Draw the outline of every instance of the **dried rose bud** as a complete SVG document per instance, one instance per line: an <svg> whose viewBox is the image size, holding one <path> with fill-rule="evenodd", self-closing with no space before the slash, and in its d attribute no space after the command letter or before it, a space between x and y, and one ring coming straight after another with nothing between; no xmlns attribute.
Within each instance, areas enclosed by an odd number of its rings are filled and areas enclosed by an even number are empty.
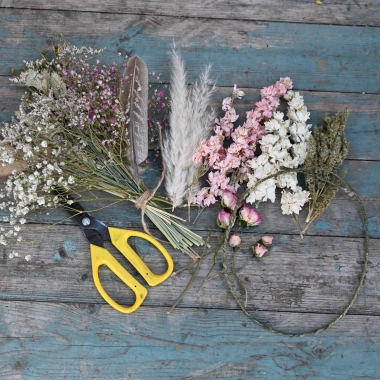
<svg viewBox="0 0 380 380"><path fill-rule="evenodd" d="M217 225L222 228L226 228L230 225L231 219L230 221L231 216L232 215L228 212L224 210L221 210L218 215L217 221Z"/></svg>
<svg viewBox="0 0 380 380"><path fill-rule="evenodd" d="M226 189L223 193L221 200L222 207L226 207L232 210L235 208L238 200L238 197L234 194L231 192L227 190Z"/></svg>
<svg viewBox="0 0 380 380"><path fill-rule="evenodd" d="M236 84L234 84L234 89L233 93L235 98L241 99L241 97L245 96L245 93L241 90L239 88L238 89Z"/></svg>
<svg viewBox="0 0 380 380"><path fill-rule="evenodd" d="M268 251L267 248L259 243L257 243L253 248L253 252L256 257L261 257Z"/></svg>
<svg viewBox="0 0 380 380"><path fill-rule="evenodd" d="M258 212L255 210L246 205L245 205L240 209L239 216L240 220L241 220L247 223L247 226L253 226L257 225L261 223L262 219Z"/></svg>
<svg viewBox="0 0 380 380"><path fill-rule="evenodd" d="M234 234L230 236L229 241L229 245L234 248L235 247L240 247L241 243L241 239L239 235Z"/></svg>
<svg viewBox="0 0 380 380"><path fill-rule="evenodd" d="M262 236L261 240L264 246L268 248L269 247L271 246L273 241L274 237L269 235L264 235L266 236Z"/></svg>

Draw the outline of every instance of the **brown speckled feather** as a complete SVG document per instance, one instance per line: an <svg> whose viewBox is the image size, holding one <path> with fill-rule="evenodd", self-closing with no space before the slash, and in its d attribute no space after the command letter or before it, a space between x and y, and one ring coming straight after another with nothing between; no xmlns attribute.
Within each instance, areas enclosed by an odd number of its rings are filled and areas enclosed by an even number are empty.
<svg viewBox="0 0 380 380"><path fill-rule="evenodd" d="M120 101L122 108L127 114L129 121L126 127L128 141L130 148L129 159L133 169L133 175L136 181L139 182L138 164L142 163L147 158L148 152L148 68L144 61L137 56L135 56L129 59L128 64L124 71L124 76L129 78L121 86L120 97Z"/></svg>

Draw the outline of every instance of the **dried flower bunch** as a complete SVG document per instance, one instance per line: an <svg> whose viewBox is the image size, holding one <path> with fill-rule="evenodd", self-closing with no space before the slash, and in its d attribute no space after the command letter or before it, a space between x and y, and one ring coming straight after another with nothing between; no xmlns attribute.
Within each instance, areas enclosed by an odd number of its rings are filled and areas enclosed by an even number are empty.
<svg viewBox="0 0 380 380"><path fill-rule="evenodd" d="M14 228L0 235L0 243L6 244L9 239L22 240L18 234L20 224L24 224L26 215L33 210L56 207L62 202L62 197L55 195L57 191L80 197L82 193L99 189L119 198L136 203L148 189L135 175L135 163L131 161L131 146L134 142L131 137L132 119L131 107L137 108L143 100L139 95L142 89L138 82L128 95L124 94L124 102L129 105L122 107L120 101L123 90L132 76L121 72L128 67L128 61L115 62L107 67L95 58L103 51L85 47L78 48L67 43L61 43L54 48L55 57L50 61L44 54L38 61L26 62L26 69L13 79L14 83L27 89L15 118L2 128L0 160L4 166L22 162L22 170L12 172L7 179L5 188L0 192L0 196L8 198L0 205L1 209L10 211L6 218ZM171 205L164 197L153 196L144 205L144 212L166 237L174 247L189 252L193 245L203 245L203 239L185 227L178 218L165 210ZM150 121L151 124L160 126L164 121ZM157 92L152 96L157 100ZM145 122L148 129L148 118ZM140 120L142 128L144 121ZM149 103L157 104L154 100Z"/></svg>
<svg viewBox="0 0 380 380"><path fill-rule="evenodd" d="M323 119L321 127L315 127L309 142L309 149L307 157L305 161L306 181L309 193L310 193L309 212L306 221L310 224L304 228L304 233L313 221L320 216L335 196L339 186L342 182L337 175L340 168L348 152L348 141L345 135L345 128L348 117L348 109L346 108L343 112L339 112L333 116L327 114ZM344 173L340 175L343 177Z"/></svg>
<svg viewBox="0 0 380 380"><path fill-rule="evenodd" d="M292 87L292 83L289 78L283 78L274 85L261 90L262 100L257 102L254 110L247 112L247 118L244 124L235 128L234 123L238 118L232 102L236 99L241 99L245 94L235 86L231 98L224 98L222 108L226 115L218 121L214 129L215 134L202 143L193 157L194 162L202 164L204 169L209 170L208 179L209 186L201 189L194 198L194 202L202 206L207 206L216 202L218 197L222 196L225 190L235 193L242 184L248 181L253 173L254 156L258 142L266 132L264 124L271 119L280 102L280 97L285 95ZM232 143L227 146L224 144L231 139Z"/></svg>
<svg viewBox="0 0 380 380"><path fill-rule="evenodd" d="M247 120L243 125L234 129L233 123L239 118L232 106L233 100L244 95L243 91L237 90L235 86L232 98L224 99L222 109L226 111L225 117L220 120L215 128L215 135L201 145L193 158L195 162L200 162L209 169L213 169L208 175L208 180L210 187L203 188L194 198L194 202L205 206L216 202L216 196L222 196L226 191L235 193L242 183L247 182L247 187L253 189L245 201L249 203L257 203L268 200L275 201L275 186L284 189L281 200L283 213L287 214L298 213L308 198L308 193L298 186L296 173L285 174L265 181L256 186L258 181L279 171L283 168L296 168L303 164L306 157L311 125L306 124L309 114L300 94L291 90L293 84L289 78L284 78L272 86L264 88L261 92L262 100L256 103L256 109L251 111L247 112ZM281 95L288 101L288 119L284 121L284 114L276 111ZM234 140L230 146L224 147L224 141L230 139ZM257 146L261 147L261 155L254 156Z"/></svg>
<svg viewBox="0 0 380 380"><path fill-rule="evenodd" d="M231 98L224 98L222 108L226 115L218 121L214 129L215 134L201 144L193 157L193 161L201 165L200 175L209 170L207 182L211 186L202 188L194 197L193 202L204 207L216 202L219 197L223 208L217 217L217 224L223 228L234 226L236 219L233 212L237 206L238 202L237 190L246 183L246 189L243 197L239 203L239 221L248 227L261 223L261 217L257 212L241 201L258 204L268 200L275 201L276 193L276 187L283 189L281 200L283 214L293 214L298 222L297 215L309 198L309 192L302 189L298 184L296 172L282 174L277 177L274 175L285 168L297 168L304 164L308 149L308 144L311 134L310 130L311 126L306 123L310 115L299 92L292 91L292 81L288 78L281 78L278 82L261 90L261 101L256 103L256 108L248 112L245 123L241 126L234 127L234 122L239 118L233 106L233 101L246 95L235 84ZM284 117L284 113L276 111L280 103L281 96L288 102L287 120ZM260 154L255 154L258 147Z"/></svg>

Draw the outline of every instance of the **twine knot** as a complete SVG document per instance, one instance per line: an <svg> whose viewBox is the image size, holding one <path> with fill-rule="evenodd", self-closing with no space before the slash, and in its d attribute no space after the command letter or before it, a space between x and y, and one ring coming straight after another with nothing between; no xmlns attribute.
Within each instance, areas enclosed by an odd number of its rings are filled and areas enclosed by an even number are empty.
<svg viewBox="0 0 380 380"><path fill-rule="evenodd" d="M146 190L135 202L135 207L138 209L142 209L140 210L145 211L146 206L149 201L150 200L152 195L150 191L148 190Z"/></svg>

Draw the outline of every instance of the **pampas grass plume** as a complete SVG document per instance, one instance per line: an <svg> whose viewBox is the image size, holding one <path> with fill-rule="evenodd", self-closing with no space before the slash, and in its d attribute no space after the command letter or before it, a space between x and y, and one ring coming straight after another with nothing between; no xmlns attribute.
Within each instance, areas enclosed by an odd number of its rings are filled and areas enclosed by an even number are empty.
<svg viewBox="0 0 380 380"><path fill-rule="evenodd" d="M170 128L164 135L163 150L162 154L166 166L165 187L167 193L173 204L173 208L183 203L197 192L199 185L194 183L198 172L198 166L192 161L192 157L203 140L209 138L216 115L211 106L212 93L216 90L210 78L211 66L207 66L195 84L189 88L187 82L187 77L184 63L174 44L171 51L172 59L172 66L170 90L171 103Z"/></svg>

